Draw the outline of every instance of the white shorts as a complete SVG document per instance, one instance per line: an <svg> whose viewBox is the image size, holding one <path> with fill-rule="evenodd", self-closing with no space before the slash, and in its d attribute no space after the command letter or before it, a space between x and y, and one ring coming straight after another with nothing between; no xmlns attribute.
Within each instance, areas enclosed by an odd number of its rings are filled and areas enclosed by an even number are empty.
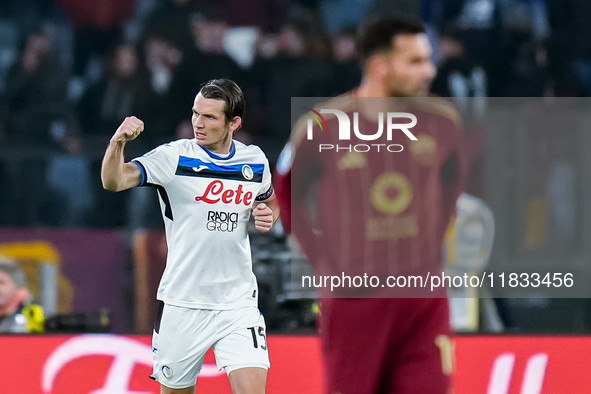
<svg viewBox="0 0 591 394"><path fill-rule="evenodd" d="M259 367L268 369L270 365L266 337L266 328L263 316L256 307L246 307L230 310L215 310L193 309L162 304L154 330L152 343L154 368L152 378L169 388L184 388L193 386L202 367L206 353L211 346L215 354L218 370L224 368L228 374L235 369L247 367Z"/></svg>

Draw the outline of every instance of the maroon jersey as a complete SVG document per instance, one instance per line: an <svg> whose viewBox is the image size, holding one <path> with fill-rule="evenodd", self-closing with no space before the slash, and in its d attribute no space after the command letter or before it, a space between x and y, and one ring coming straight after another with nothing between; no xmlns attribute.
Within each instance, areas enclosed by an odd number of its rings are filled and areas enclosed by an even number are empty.
<svg viewBox="0 0 591 394"><path fill-rule="evenodd" d="M461 151L462 136L459 116L453 107L442 99L432 98L398 100L342 96L316 107L316 111L323 109L339 109L347 114L353 131L356 111L358 120L357 127L364 135L374 134L378 128L378 112L366 108L383 108L384 124L387 124L387 112L410 113L416 116L417 124L408 130L417 140L411 140L408 134L397 128L388 133L385 125L381 137L371 141L361 139L351 132L350 140L339 139L339 122L336 116L322 113L324 123L322 128L315 122L310 134L307 116L302 117L294 128L290 145L278 165L276 188L281 205L283 221L292 231L318 273L324 275L389 275L413 274L442 269L441 248L445 230L455 210L456 200L460 193L464 177L463 157ZM391 122L409 123L407 119L398 119Z"/></svg>
<svg viewBox="0 0 591 394"><path fill-rule="evenodd" d="M453 348L450 337L448 302L446 298L416 298L412 299L364 298L334 298L322 300L320 322L324 358L326 363L327 393L354 394L449 394L449 389L453 367Z"/></svg>
<svg viewBox="0 0 591 394"><path fill-rule="evenodd" d="M445 101L433 98L390 101L384 106L384 99L356 99L351 96L343 96L318 106L314 114L319 121L308 126L308 114L295 125L291 140L278 161L275 187L282 211L282 221L297 239L319 275L417 275L429 270L442 270L441 248L445 230L455 210L455 205L464 181L461 128L457 112ZM391 393L447 393L452 363L441 348L449 348L449 325L448 304L445 298L365 299L334 298L321 300L320 328L327 369L327 393L358 394ZM366 136L378 131L378 111L368 112L367 108L383 108L382 112L411 113L416 117L416 125L409 129L416 141L399 129L388 134L385 125L381 137L375 140L362 139L352 132L349 140L339 139L339 118L319 111L323 109L339 109L348 115L353 130L356 111L359 129ZM388 292L374 290L364 294L343 294L376 297L389 297Z"/></svg>

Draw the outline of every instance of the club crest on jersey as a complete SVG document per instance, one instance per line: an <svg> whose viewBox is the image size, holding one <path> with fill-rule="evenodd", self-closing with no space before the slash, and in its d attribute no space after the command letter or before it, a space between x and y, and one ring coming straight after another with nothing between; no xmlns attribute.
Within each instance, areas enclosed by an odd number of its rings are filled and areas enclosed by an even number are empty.
<svg viewBox="0 0 591 394"><path fill-rule="evenodd" d="M246 180L252 180L254 177L254 172L252 168L249 165L245 164L242 168L242 174Z"/></svg>
<svg viewBox="0 0 591 394"><path fill-rule="evenodd" d="M233 203L237 205L243 204L249 207L253 200L253 193L249 191L244 193L242 184L239 184L236 189L226 189L222 181L218 180L215 180L210 182L202 196L198 196L194 199L199 202L204 202L208 204L215 204L219 202L226 204L231 204Z"/></svg>

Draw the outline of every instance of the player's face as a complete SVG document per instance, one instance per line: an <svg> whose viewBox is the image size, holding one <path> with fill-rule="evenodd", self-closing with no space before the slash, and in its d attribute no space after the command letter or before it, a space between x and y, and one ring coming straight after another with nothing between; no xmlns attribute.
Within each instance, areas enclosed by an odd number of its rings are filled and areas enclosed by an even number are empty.
<svg viewBox="0 0 591 394"><path fill-rule="evenodd" d="M424 96L428 95L431 84L436 74L436 69L431 60L432 49L426 34L404 34L396 36L393 45L393 50L387 52L385 55L387 63L385 79L388 95L395 97L411 97Z"/></svg>
<svg viewBox="0 0 591 394"><path fill-rule="evenodd" d="M6 272L0 271L0 308L5 306L10 303L10 302L17 292L17 288L11 278Z"/></svg>
<svg viewBox="0 0 591 394"><path fill-rule="evenodd" d="M237 129L241 121L239 117L236 117L228 123L224 114L225 102L221 100L204 98L201 94L198 94L195 99L193 108L192 123L195 137L198 144L213 152L222 153L228 153L230 149L233 132Z"/></svg>

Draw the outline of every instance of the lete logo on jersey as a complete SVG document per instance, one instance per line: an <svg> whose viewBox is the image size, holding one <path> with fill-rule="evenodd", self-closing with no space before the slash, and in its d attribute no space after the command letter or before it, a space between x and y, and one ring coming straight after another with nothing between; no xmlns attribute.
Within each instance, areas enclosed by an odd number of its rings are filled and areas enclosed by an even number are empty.
<svg viewBox="0 0 591 394"><path fill-rule="evenodd" d="M242 185L239 185L235 190L231 189L225 189L222 181L218 180L215 180L210 182L202 196L197 196L194 200L204 202L208 204L215 204L221 201L222 203L227 204L233 203L237 205L243 204L249 207L253 200L253 193L249 191L244 193Z"/></svg>

